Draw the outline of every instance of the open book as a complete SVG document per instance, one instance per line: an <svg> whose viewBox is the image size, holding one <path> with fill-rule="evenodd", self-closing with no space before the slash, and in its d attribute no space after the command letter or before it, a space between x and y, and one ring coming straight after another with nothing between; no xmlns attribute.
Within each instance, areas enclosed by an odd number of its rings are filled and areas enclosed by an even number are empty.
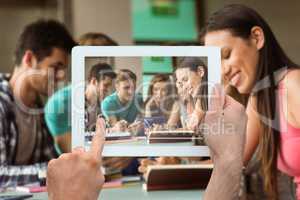
<svg viewBox="0 0 300 200"><path fill-rule="evenodd" d="M148 166L147 172L145 175L145 183L143 186L144 189L148 191L155 190L163 190L186 189L205 189L209 181L213 168L213 164L181 164L177 165L158 165Z"/></svg>

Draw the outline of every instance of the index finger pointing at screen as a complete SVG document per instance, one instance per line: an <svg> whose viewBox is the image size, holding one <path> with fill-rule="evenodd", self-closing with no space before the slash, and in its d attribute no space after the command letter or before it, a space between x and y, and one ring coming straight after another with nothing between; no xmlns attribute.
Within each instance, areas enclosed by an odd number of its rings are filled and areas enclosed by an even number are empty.
<svg viewBox="0 0 300 200"><path fill-rule="evenodd" d="M90 151L95 158L96 159L100 159L100 161L102 157L102 153L105 141L105 123L104 119L100 118L99 118L96 123L96 131L92 141L92 143Z"/></svg>

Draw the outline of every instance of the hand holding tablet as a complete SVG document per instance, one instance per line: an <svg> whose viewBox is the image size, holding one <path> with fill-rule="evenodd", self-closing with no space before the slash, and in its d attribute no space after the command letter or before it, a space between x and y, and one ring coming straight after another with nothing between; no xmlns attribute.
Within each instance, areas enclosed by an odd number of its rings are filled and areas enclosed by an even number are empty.
<svg viewBox="0 0 300 200"><path fill-rule="evenodd" d="M223 89L219 87L215 87L213 92L212 97L210 110L206 113L203 130L204 137L210 150L214 166L213 172L205 194L205 199L217 199L221 196L225 199L239 199L238 197L240 190L243 165L243 157L245 142L245 137L247 118L245 108L240 103L236 102L233 98L226 96Z"/></svg>

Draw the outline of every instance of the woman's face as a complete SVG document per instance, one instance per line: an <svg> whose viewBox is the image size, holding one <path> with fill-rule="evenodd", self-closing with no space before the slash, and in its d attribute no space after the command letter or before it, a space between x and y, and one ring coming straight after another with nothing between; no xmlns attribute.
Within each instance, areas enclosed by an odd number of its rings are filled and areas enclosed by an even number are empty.
<svg viewBox="0 0 300 200"><path fill-rule="evenodd" d="M206 34L204 41L206 46L219 46L221 49L222 74L226 80L242 94L250 93L255 83L257 67L259 57L259 53L260 45L255 39L251 37L247 40L239 37L233 36L230 31L226 30L222 30L220 31L213 31Z"/></svg>
<svg viewBox="0 0 300 200"><path fill-rule="evenodd" d="M157 104L160 104L160 101L164 99L167 96L168 92L168 82L160 81L161 82L156 82L153 86L152 91L154 99Z"/></svg>
<svg viewBox="0 0 300 200"><path fill-rule="evenodd" d="M189 96L188 90L189 86L189 71L191 71L187 68L180 68L175 71L176 81L176 85L178 92L179 95L182 100L187 100Z"/></svg>
<svg viewBox="0 0 300 200"><path fill-rule="evenodd" d="M199 66L199 70L197 72L193 71L192 71L188 68L181 68L176 70L176 75L177 83L182 85L182 92L185 92L186 94L191 96L194 97L197 95L198 88L200 87L203 74L203 70L202 66Z"/></svg>

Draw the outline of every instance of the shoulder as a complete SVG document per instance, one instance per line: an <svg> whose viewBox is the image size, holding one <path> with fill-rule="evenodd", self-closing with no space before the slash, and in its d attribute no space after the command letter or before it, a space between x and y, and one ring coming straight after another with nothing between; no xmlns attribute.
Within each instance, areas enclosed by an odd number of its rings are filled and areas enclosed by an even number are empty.
<svg viewBox="0 0 300 200"><path fill-rule="evenodd" d="M58 101L61 102L63 100L67 100L71 99L71 86L67 86L63 88L62 88L57 91L49 98L48 102L54 102Z"/></svg>
<svg viewBox="0 0 300 200"><path fill-rule="evenodd" d="M294 105L295 102L300 102L300 97L299 93L300 89L300 69L295 69L288 72L281 81L280 84L286 89L287 93L286 92L287 96L288 103L290 106ZM298 106L298 103L297 104Z"/></svg>
<svg viewBox="0 0 300 200"><path fill-rule="evenodd" d="M117 96L115 92L114 93L104 98L104 99L101 103L102 107L110 107L117 104Z"/></svg>
<svg viewBox="0 0 300 200"><path fill-rule="evenodd" d="M114 93L113 93L110 95L104 98L103 102L106 103L111 103L117 101L117 95L115 91Z"/></svg>
<svg viewBox="0 0 300 200"><path fill-rule="evenodd" d="M13 102L13 96L12 91L9 85L9 81L7 75L5 74L0 73L0 87L1 101Z"/></svg>
<svg viewBox="0 0 300 200"><path fill-rule="evenodd" d="M287 73L287 75L283 78L282 82L283 81L286 88L291 95L295 95L299 96L300 86L300 69L294 69Z"/></svg>
<svg viewBox="0 0 300 200"><path fill-rule="evenodd" d="M289 71L289 73L285 76L283 80L284 86L286 90L286 94L287 100L288 110L290 114L290 117L289 122L298 127L300 126L300 115L299 111L300 103L300 92L299 94L300 88L300 69L294 69L296 70Z"/></svg>
<svg viewBox="0 0 300 200"><path fill-rule="evenodd" d="M59 90L52 95L48 100L45 107L45 114L46 116L52 114L59 114L57 113L63 114L68 113L71 105L71 86L67 86Z"/></svg>
<svg viewBox="0 0 300 200"><path fill-rule="evenodd" d="M287 92L287 96L288 104L290 109L293 110L294 105L296 110L297 110L299 105L300 99L300 93L299 95L300 87L300 69L294 69L296 70L289 71L289 72L284 78L282 81Z"/></svg>

